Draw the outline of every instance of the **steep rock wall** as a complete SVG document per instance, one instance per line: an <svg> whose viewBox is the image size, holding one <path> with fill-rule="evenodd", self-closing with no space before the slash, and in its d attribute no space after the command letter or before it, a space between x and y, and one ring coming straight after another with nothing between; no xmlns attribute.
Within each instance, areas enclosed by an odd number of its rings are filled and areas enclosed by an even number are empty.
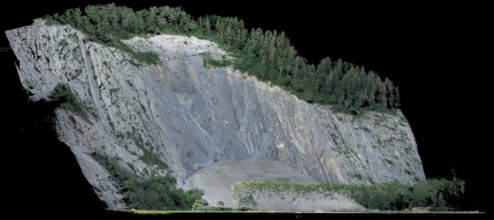
<svg viewBox="0 0 494 220"><path fill-rule="evenodd" d="M270 160L281 161L316 180L343 183L364 183L396 181L412 183L425 177L411 128L400 111L393 114L370 112L359 117L333 112L330 107L306 103L288 92L228 67L208 68L203 61L204 54L219 58L227 54L215 44L192 37L165 35L143 38L138 37L127 41L128 45L141 51L154 51L159 54L162 65L135 65L131 57L122 51L85 40L84 35L68 26L46 26L42 20L36 20L33 25L5 32L18 59L18 72L24 87L31 93L34 101L46 99L57 84L67 85L78 98L82 111L77 111L72 108L60 108L56 110L56 128L61 140L69 146L76 157L84 174L99 196L112 208L124 207L118 184L96 155L114 159L122 167L144 177L153 172L165 173L167 165L177 178L179 185L183 185L185 179L196 171L217 161L226 160Z"/></svg>

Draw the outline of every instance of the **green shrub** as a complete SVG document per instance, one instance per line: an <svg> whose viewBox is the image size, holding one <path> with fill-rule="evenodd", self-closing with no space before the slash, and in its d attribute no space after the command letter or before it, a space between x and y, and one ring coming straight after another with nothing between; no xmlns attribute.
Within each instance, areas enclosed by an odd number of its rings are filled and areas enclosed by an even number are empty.
<svg viewBox="0 0 494 220"><path fill-rule="evenodd" d="M223 67L227 66L232 65L232 61L226 58L216 59L211 56L212 55L208 53L206 54L201 54L202 57L204 62L207 67Z"/></svg>
<svg viewBox="0 0 494 220"><path fill-rule="evenodd" d="M77 99L73 93L70 89L70 88L63 84L59 83L53 88L53 89L48 96L49 99L53 101L60 101L67 102L71 104L75 104L77 103Z"/></svg>
<svg viewBox="0 0 494 220"><path fill-rule="evenodd" d="M157 53L153 52L142 52L136 51L131 48L122 42L121 39L116 39L112 41L113 42L106 44L120 49L126 52L132 56L135 59L143 63L148 64L159 64L160 62L159 56ZM138 65L140 64L136 64L134 65Z"/></svg>
<svg viewBox="0 0 494 220"><path fill-rule="evenodd" d="M387 210L400 210L408 207L408 197L410 193L410 189L408 186L400 184L396 182L380 184L374 184L366 186L356 186L350 187L350 193L352 198L365 207L372 209Z"/></svg>
<svg viewBox="0 0 494 220"><path fill-rule="evenodd" d="M238 204L239 208L244 207L254 207L258 204L257 203L254 198L252 194L251 193L247 193L246 195L240 198Z"/></svg>
<svg viewBox="0 0 494 220"><path fill-rule="evenodd" d="M48 99L52 101L58 101L62 102L61 106L72 111L76 113L83 118L83 119L88 120L89 115L90 111L89 107L81 102L78 98L72 91L69 87L61 83L58 83L53 89L48 96Z"/></svg>
<svg viewBox="0 0 494 220"><path fill-rule="evenodd" d="M455 179L451 181L447 181L443 179L436 180L436 179L421 181L414 185L412 192L410 196L410 206L417 207L424 207L429 206L433 207L437 210L448 210L457 209L458 204L458 200L463 196L464 192L464 182L459 180Z"/></svg>
<svg viewBox="0 0 494 220"><path fill-rule="evenodd" d="M206 200L202 199L197 199L193 202L192 209L193 210L203 210L207 208L208 206L208 202Z"/></svg>
<svg viewBox="0 0 494 220"><path fill-rule="evenodd" d="M222 207L224 206L224 204L219 207L209 206L207 201L202 199L200 199L195 201L193 206L192 210L197 211L209 212L226 211L234 211L234 209L226 207Z"/></svg>

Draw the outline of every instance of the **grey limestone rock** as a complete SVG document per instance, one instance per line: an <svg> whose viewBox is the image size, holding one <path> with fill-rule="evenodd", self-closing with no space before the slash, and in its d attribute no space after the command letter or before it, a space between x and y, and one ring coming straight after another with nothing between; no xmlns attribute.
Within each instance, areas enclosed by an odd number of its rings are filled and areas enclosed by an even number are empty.
<svg viewBox="0 0 494 220"><path fill-rule="evenodd" d="M202 54L218 57L228 55L214 43L194 37L166 35L133 38L125 42L136 50L157 52L161 60L161 65L135 65L130 56L122 51L86 40L84 34L67 26L45 26L43 20L36 20L32 25L7 31L8 40L18 60L18 73L25 89L32 93L31 100L45 100L57 84L61 84L72 90L85 113L68 108L57 108L56 113L56 129L60 140L69 146L76 157L84 174L99 196L111 208L125 207L117 184L105 167L95 158L95 154L110 158L116 158L120 166L143 177L153 172L164 174L167 170L155 160L165 163L177 179L179 186L184 186L186 179L200 169L222 160L233 160L280 161L319 182L356 183L364 184L394 181L412 183L425 178L421 161L410 125L400 111L393 114L370 112L358 117L334 112L331 107L308 103L284 90L229 67L206 67Z"/></svg>

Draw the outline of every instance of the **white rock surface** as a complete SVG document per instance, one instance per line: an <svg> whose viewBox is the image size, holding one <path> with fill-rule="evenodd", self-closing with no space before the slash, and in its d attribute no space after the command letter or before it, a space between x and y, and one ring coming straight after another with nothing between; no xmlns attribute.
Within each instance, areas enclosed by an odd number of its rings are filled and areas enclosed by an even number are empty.
<svg viewBox="0 0 494 220"><path fill-rule="evenodd" d="M138 50L158 52L162 65L133 65L129 56L122 51L87 41L83 34L67 26L45 26L41 20L36 20L33 25L12 30L6 32L9 42L19 61L18 66L19 77L34 101L45 99L59 82L68 86L86 107L89 116L86 120L81 114L66 108L56 109L57 131L61 140L68 145L76 156L84 174L102 200L111 208L125 207L118 187L105 168L92 156L94 152L110 158L118 158L119 164L141 176L146 176L152 171L164 173L164 169L146 158L151 154L168 165L182 187L186 178L200 169L222 160L268 160L281 161L316 180L343 183L364 183L398 181L410 184L425 177L411 128L401 112L392 115L374 112L358 117L332 112L330 107L308 104L280 88L257 80L231 68L207 68L203 63L200 53L211 53L214 58L225 54L216 44L193 37L164 35L147 38L135 38L126 42Z"/></svg>

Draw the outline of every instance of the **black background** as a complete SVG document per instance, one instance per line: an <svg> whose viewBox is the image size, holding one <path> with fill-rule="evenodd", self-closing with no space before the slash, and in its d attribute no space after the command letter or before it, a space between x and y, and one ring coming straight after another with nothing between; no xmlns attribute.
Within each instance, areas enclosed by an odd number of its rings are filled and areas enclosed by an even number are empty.
<svg viewBox="0 0 494 220"><path fill-rule="evenodd" d="M486 176L492 173L487 162L487 149L493 145L485 141L488 134L492 100L488 93L488 81L485 77L493 72L486 67L493 61L487 59L487 30L493 26L487 24L489 14L482 10L488 8L480 5L445 4L441 5L417 4L366 4L329 2L325 4L307 1L290 3L259 1L230 1L226 3L197 1L131 0L114 2L138 9L156 5L181 6L194 17L210 14L241 17L249 28L259 27L272 30L284 31L302 56L316 64L322 57L340 58L365 67L391 79L401 88L402 110L412 126L423 162L426 175L431 178L441 177L450 178L454 169L457 177L466 181L467 191L466 206L473 210L486 210L487 184ZM6 186L9 204L13 207L44 207L61 208L69 210L99 210L104 208L84 178L69 148L58 142L51 121L56 103L33 103L28 101L28 95L21 87L14 64L16 59L12 51L0 52L2 64L2 110L6 112L3 123L5 138L2 145L3 181ZM33 18L62 11L67 8L82 7L88 4L111 2L107 1L54 1L50 0L33 2L16 0L8 4L1 2L1 31L31 24ZM0 36L0 47L9 47L3 32Z"/></svg>

